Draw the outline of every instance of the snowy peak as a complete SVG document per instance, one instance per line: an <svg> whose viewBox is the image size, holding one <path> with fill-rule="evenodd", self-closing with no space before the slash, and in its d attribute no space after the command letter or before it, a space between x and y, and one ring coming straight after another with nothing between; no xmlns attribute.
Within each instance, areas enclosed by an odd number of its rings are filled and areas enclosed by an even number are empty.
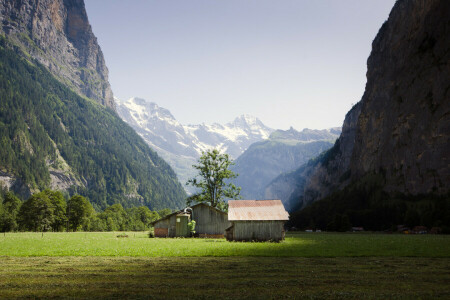
<svg viewBox="0 0 450 300"><path fill-rule="evenodd" d="M164 108L158 106L156 103L148 101L144 99L136 97L134 97L123 102L119 102L118 105L125 107L131 112L133 112L133 115L136 121L139 119L142 122L146 123L146 119L150 119L151 118L170 121L176 121L170 111Z"/></svg>
<svg viewBox="0 0 450 300"><path fill-rule="evenodd" d="M235 120L229 125L233 125L237 127L243 127L260 126L264 126L261 121L257 118L253 116L245 114L235 118Z"/></svg>
<svg viewBox="0 0 450 300"><path fill-rule="evenodd" d="M135 97L124 101L117 99L117 110L122 119L133 127L150 145L173 154L190 156L197 159L203 151L213 148L229 153L232 157L236 158L253 143L268 138L273 129L266 127L258 118L248 115L243 115L237 118L232 122L225 125L218 124L182 125L174 118L170 111L142 98Z"/></svg>

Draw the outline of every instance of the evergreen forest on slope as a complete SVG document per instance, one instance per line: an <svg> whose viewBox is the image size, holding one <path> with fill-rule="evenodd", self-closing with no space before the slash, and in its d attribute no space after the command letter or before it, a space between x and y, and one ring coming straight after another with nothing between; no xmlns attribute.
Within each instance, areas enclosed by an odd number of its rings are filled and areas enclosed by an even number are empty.
<svg viewBox="0 0 450 300"><path fill-rule="evenodd" d="M68 190L71 195L77 193L89 198L96 209L103 209L112 204L119 203L126 207L145 205L151 209L176 208L183 205L186 195L173 170L136 134L134 130L121 120L113 110L105 108L87 98L82 98L54 78L42 65L30 59L26 60L17 54L6 38L0 36L0 149L0 170L2 174L14 177L22 184L21 194L24 198L28 196L23 194L23 186L29 190L29 194L50 187L52 173L70 179L71 186Z"/></svg>

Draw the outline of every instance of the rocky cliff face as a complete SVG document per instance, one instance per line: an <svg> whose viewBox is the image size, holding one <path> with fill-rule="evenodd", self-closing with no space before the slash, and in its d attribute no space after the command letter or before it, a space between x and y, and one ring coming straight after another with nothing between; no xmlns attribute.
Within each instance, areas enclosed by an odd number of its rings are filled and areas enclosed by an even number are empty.
<svg viewBox="0 0 450 300"><path fill-rule="evenodd" d="M420 0L415 1L397 1L388 18L373 42L372 52L368 60L367 82L365 92L360 102L347 114L341 135L335 146L328 152L325 158L310 166L303 172L310 172L295 198L300 207L323 198L331 193L357 181L368 174L376 174L383 177L384 191L390 194L400 193L405 195L434 194L441 195L449 192L450 182L450 59L450 2L445 0Z"/></svg>
<svg viewBox="0 0 450 300"><path fill-rule="evenodd" d="M350 163L351 177L355 179L369 172L379 172L385 174L386 184L385 189L389 192L399 192L411 195L433 193L442 194L448 192L450 187L450 64L450 2L445 0L433 1L401 1L397 2L388 20L383 26L373 43L372 53L368 60L367 85L362 101L361 113L356 129L356 137L354 149Z"/></svg>
<svg viewBox="0 0 450 300"><path fill-rule="evenodd" d="M36 59L45 66L61 81L79 94L95 100L103 105L114 109L113 95L108 80L108 72L103 55L88 21L83 0L8 0L0 2L0 33L7 36L10 41L16 46L16 51L26 56Z"/></svg>

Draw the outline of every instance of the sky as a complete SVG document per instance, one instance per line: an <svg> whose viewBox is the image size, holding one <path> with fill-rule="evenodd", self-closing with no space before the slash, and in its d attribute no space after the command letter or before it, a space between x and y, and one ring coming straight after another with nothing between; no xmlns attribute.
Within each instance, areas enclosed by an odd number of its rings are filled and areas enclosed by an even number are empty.
<svg viewBox="0 0 450 300"><path fill-rule="evenodd" d="M366 62L371 50L371 44L383 22L387 19L395 0L183 0L135 0L131 1L115 0L85 0L88 18L102 50L109 70L109 78L115 97L124 100L133 97L140 97L169 109L176 119L183 124L218 123L224 124L243 114L250 114L260 119L265 125L275 129L287 129L291 126L298 130L305 128L320 129L341 126L347 112L363 96L366 80Z"/></svg>

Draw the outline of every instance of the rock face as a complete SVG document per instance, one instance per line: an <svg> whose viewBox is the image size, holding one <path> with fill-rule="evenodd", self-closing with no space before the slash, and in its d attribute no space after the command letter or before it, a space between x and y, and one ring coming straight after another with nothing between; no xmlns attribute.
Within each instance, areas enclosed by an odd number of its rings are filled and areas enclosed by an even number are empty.
<svg viewBox="0 0 450 300"><path fill-rule="evenodd" d="M386 193L410 195L429 194L442 195L448 193L450 189L450 10L450 2L445 0L426 0L408 1L397 1L390 14L389 18L381 28L372 45L372 52L368 60L367 82L365 92L360 102L347 114L341 135L335 146L320 160L304 169L302 174L309 174L297 190L297 195L292 195L300 208L314 201L319 200L369 174L381 175L384 180L383 189Z"/></svg>
<svg viewBox="0 0 450 300"><path fill-rule="evenodd" d="M387 192L398 191L405 194L445 193L449 191L450 185L450 64L450 2L445 0L424 1L398 1L393 9L388 21L383 26L373 43L372 53L368 60L367 85L362 101L361 113L358 122L354 149L350 163L353 180L368 172L385 172Z"/></svg>
<svg viewBox="0 0 450 300"><path fill-rule="evenodd" d="M7 0L0 2L0 33L7 36L16 46L16 51L26 56L36 59L61 81L79 94L95 100L103 105L114 109L114 103L112 91L108 79L108 72L103 55L89 24L83 0Z"/></svg>

